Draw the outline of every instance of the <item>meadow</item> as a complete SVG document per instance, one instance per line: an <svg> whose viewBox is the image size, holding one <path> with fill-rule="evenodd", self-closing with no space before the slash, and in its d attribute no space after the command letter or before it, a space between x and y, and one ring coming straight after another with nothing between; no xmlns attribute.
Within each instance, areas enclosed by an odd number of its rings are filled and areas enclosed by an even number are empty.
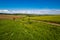
<svg viewBox="0 0 60 40"><path fill-rule="evenodd" d="M60 40L60 26L53 25L42 22L32 21L33 20L41 20L39 19L44 20L44 17L43 18L39 16L37 17L38 16L32 17L31 17L26 16L26 17L18 18L17 17L14 21L12 17L12 20L8 19L0 19L0 40ZM55 21L59 20L59 16L58 18L56 15L57 19L53 22L57 22ZM45 19L48 20L48 19L47 16ZM51 16L52 19L50 19L49 20L53 20L53 16L52 18ZM48 15L48 17L49 17L49 16ZM60 22L60 21L59 21L59 22Z"/></svg>
<svg viewBox="0 0 60 40"><path fill-rule="evenodd" d="M53 16L50 15L48 16L39 16L31 17L32 20L42 21L49 22L56 23L60 24L60 15L51 15Z"/></svg>

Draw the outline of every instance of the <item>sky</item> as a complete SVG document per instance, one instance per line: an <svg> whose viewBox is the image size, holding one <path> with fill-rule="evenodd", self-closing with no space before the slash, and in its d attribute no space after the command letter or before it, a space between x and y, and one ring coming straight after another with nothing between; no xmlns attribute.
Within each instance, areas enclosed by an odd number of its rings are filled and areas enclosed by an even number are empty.
<svg viewBox="0 0 60 40"><path fill-rule="evenodd" d="M3 13L1 12L6 13L30 13L43 14L44 14L48 13L46 14L51 13L60 13L60 0L0 0L0 13Z"/></svg>

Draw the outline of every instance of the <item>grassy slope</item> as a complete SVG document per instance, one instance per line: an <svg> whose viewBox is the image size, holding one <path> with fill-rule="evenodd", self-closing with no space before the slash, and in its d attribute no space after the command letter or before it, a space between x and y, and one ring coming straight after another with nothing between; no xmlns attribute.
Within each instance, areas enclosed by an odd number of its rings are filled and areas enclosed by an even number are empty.
<svg viewBox="0 0 60 40"><path fill-rule="evenodd" d="M31 17L31 19L38 20L49 22L59 23L60 25L60 15L56 16L40 16L36 17L38 16L35 17Z"/></svg>
<svg viewBox="0 0 60 40"><path fill-rule="evenodd" d="M37 22L34 22L30 20L31 21L29 21L25 19L21 20L22 19L19 19L15 21L13 20L0 20L0 40L60 40L60 27L58 26L50 25L43 23L39 22L41 23Z"/></svg>

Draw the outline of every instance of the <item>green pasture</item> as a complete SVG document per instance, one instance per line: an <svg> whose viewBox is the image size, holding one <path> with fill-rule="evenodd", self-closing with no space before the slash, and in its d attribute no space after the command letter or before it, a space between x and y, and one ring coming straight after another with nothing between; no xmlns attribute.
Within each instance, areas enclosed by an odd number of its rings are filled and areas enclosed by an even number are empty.
<svg viewBox="0 0 60 40"><path fill-rule="evenodd" d="M51 16L39 16L31 17L29 18L35 20L39 21L43 21L56 23L60 24L60 15L57 16L55 15Z"/></svg>
<svg viewBox="0 0 60 40"><path fill-rule="evenodd" d="M9 20L9 19L7 20L7 19L5 19L3 20L3 19L0 19L0 40L60 40L60 26L55 26L55 25L47 24L42 22L36 22L36 21L32 21L32 19L29 19L28 17L27 18L16 19L16 20ZM40 20L40 18L35 18L37 19ZM41 19L42 19L42 18Z"/></svg>

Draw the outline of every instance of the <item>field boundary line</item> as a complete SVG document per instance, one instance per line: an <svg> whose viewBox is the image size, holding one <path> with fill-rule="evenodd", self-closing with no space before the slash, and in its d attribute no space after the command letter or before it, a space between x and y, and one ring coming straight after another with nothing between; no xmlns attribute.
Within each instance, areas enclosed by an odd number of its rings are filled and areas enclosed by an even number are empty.
<svg viewBox="0 0 60 40"><path fill-rule="evenodd" d="M41 22L53 25L60 26L60 24L54 23L49 22L41 21L32 20L32 21Z"/></svg>

